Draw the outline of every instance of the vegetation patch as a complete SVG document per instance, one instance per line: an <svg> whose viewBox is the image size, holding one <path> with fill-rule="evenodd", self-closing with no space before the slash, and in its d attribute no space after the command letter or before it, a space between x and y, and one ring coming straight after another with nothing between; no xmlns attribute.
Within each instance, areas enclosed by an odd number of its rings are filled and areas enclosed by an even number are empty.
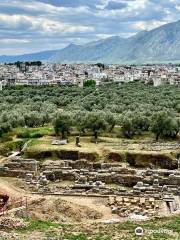
<svg viewBox="0 0 180 240"><path fill-rule="evenodd" d="M21 150L25 142L26 141L20 140L17 140L13 141L9 141L4 143L0 145L0 155L5 155L10 152L12 151L19 150L17 151Z"/></svg>
<svg viewBox="0 0 180 240"><path fill-rule="evenodd" d="M52 135L52 128L48 127L42 127L38 128L19 128L13 131L14 134L16 134L17 138L40 138L44 136L51 135Z"/></svg>
<svg viewBox="0 0 180 240"><path fill-rule="evenodd" d="M18 232L32 232L36 230L41 231L47 230L51 227L56 227L56 228L60 226L62 226L62 224L58 223L50 222L52 221L37 220L27 219L28 224L29 222L28 226L23 228L17 229Z"/></svg>
<svg viewBox="0 0 180 240"><path fill-rule="evenodd" d="M117 240L115 239L122 240L136 240L138 239L135 234L135 229L138 227L142 227L144 231L144 235L140 239L143 240L170 240L168 239L174 240L179 239L180 235L180 216L172 216L174 217L158 218L154 219L150 221L140 222L137 223L129 221L123 222L119 224L104 224L100 223L88 224L85 223L81 224L75 224L67 225L59 223L54 223L50 221L34 220L29 220L30 225L24 228L16 230L19 234L28 233L33 234L33 232L38 231L44 232L45 236L43 239L48 239L54 236L58 239L77 240Z"/></svg>

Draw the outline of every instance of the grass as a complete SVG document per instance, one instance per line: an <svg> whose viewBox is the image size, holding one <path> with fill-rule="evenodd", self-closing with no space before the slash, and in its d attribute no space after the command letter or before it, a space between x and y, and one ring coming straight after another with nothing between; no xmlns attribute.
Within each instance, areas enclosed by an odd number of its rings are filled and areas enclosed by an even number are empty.
<svg viewBox="0 0 180 240"><path fill-rule="evenodd" d="M14 140L1 143L0 144L0 155L4 156L8 156L7 155L9 152L19 150L21 147L22 149L22 147L26 141L23 139L14 139Z"/></svg>
<svg viewBox="0 0 180 240"><path fill-rule="evenodd" d="M75 145L75 137L69 137L69 143L66 145L59 146L51 145L52 137L48 136L44 136L43 138L32 139L31 143L30 143L29 147L33 146L34 150L38 149L40 150L45 148L55 150L59 149L70 150L78 150L84 152L96 152L100 154L103 150L116 151L125 151L129 150L136 151L149 151L148 146L151 143L144 140L143 139L143 143L139 140L127 140L116 138L104 137L100 137L99 140L98 144L91 142L91 137L81 137L80 141L81 141L82 148L77 148ZM161 152L170 152L164 148ZM144 150L141 148L145 146L146 147Z"/></svg>
<svg viewBox="0 0 180 240"><path fill-rule="evenodd" d="M31 153L33 151L42 152L45 148L49 151L59 150L60 149L69 151L70 150L76 150L87 153L96 153L100 156L103 156L104 151L113 152L120 152L122 153L126 151L145 151L147 147L141 144L141 142L151 142L154 140L154 136L148 132L143 133L141 136L137 136L132 139L125 139L120 136L118 138L118 134L120 131L119 125L114 128L112 133L102 133L99 139L99 143L95 145L92 141L91 133L86 133L90 136L85 136L81 137L81 143L82 147L78 149L75 145L75 137L78 133L74 130L72 130L71 137L69 137L69 141L68 145L60 146L55 146L51 145L52 137L54 134L53 127L50 125L36 128L18 128L14 129L3 138L2 139L3 143L0 146L0 155L7 152L5 148L15 150L16 146L13 142L22 141L22 144L30 139L32 140L28 147L27 151ZM162 153L168 153L167 149L163 149ZM12 145L7 147L5 143ZM171 141L172 144L175 141ZM169 142L168 140L165 142Z"/></svg>
<svg viewBox="0 0 180 240"><path fill-rule="evenodd" d="M144 158L148 159L145 154L150 154L156 153L163 158L165 157L173 160L176 156L177 152L176 150L169 150L165 148L161 150L156 150L152 151L151 147L152 147L151 143L153 138L148 137L144 139L125 139L114 137L99 137L99 141L97 145L91 141L93 137L81 137L81 148L75 147L75 136L69 137L69 142L67 145L57 146L51 144L53 131L52 126L44 126L46 127L34 128L30 128L24 129L20 128L14 129L11 135L12 141L0 143L0 155L6 156L8 152L15 150L19 150L30 138L31 141L28 146L23 155L24 158L35 158L41 161L48 160L57 160L61 158L61 151L67 151L67 154L72 154L69 152L74 151L82 153L82 158L94 161L98 161L107 157L108 161L116 161L128 162L128 154L137 154L139 161L143 161ZM29 131L29 138L17 138L18 134L26 136L26 132L24 135L23 131ZM113 157L108 157L106 156L111 153L114 153ZM120 160L116 160L115 155L118 155ZM144 163L146 167L148 163Z"/></svg>
<svg viewBox="0 0 180 240"><path fill-rule="evenodd" d="M20 127L16 128L11 131L11 135L16 135L21 132L25 130L26 129L32 133L37 131L42 132L46 132L47 135L52 135L53 131L53 127L49 125L45 125L47 126L32 128L28 128Z"/></svg>
<svg viewBox="0 0 180 240"><path fill-rule="evenodd" d="M23 156L25 158L35 158L41 161L48 160L57 160L61 158L61 152L65 151L70 157L71 151L79 152L82 156L81 157L90 161L98 161L102 159L107 159L107 161L115 161L128 162L128 159L134 157L138 167L139 162L144 164L141 166L149 166L148 164L155 161L151 159L160 159L167 158L172 162L175 158L176 154L176 150L169 150L165 148L160 151L152 151L151 148L152 146L148 140L148 142L144 141L143 142L136 140L124 140L117 138L111 138L103 137L99 138L99 143L97 144L91 142L91 137L81 137L81 148L75 147L75 137L70 136L68 145L51 145L52 137L48 136L44 136L43 138L33 139L28 146ZM87 155L93 155L88 157Z"/></svg>
<svg viewBox="0 0 180 240"><path fill-rule="evenodd" d="M75 240L110 240L114 239L123 240L139 240L137 239L146 240L175 240L180 239L180 216L169 217L159 218L143 222L136 223L128 221L120 224L101 224L95 223L87 226L89 228L84 228L80 225L67 225L59 223L53 223L49 221L35 220L29 220L29 226L16 230L20 234L29 234L33 235L33 232L42 232L44 235L43 239L50 239L54 237L58 239ZM135 228L141 226L144 230L144 236L140 238L135 237Z"/></svg>
<svg viewBox="0 0 180 240"><path fill-rule="evenodd" d="M26 221L30 223L29 224L28 226L23 228L17 229L17 232L23 233L36 231L36 230L40 231L44 231L49 229L50 227L57 228L64 225L60 224L61 223L54 223L50 221L34 220L28 220Z"/></svg>
<svg viewBox="0 0 180 240"><path fill-rule="evenodd" d="M48 159L54 160L59 159L58 154L58 152L65 151L75 151L85 153L90 153L96 155L97 157L102 154L100 146L100 144L95 144L90 142L90 138L88 137L81 138L82 142L82 147L80 148L76 147L75 144L75 137L70 137L69 139L69 143L66 145L62 145L60 146L51 144L52 138L48 136L45 136L47 137L37 139L33 139L26 150L24 156L24 158L29 157L31 158L36 157L39 159L43 161L44 157L41 159L41 157L39 158L39 156L44 155L43 152L49 153L45 159Z"/></svg>
<svg viewBox="0 0 180 240"><path fill-rule="evenodd" d="M49 136L53 135L53 130L52 126L43 126L45 127L31 128L17 128L12 131L11 135L13 135L17 137L18 138L39 138L45 136Z"/></svg>

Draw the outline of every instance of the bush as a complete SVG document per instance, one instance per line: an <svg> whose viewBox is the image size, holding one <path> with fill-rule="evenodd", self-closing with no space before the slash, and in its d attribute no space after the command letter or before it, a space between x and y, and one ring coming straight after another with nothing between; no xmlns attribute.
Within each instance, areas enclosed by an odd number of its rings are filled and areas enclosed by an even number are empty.
<svg viewBox="0 0 180 240"><path fill-rule="evenodd" d="M7 142L6 145L6 149L8 153L8 151L21 150L22 149L25 142L22 140L18 140L20 141L15 141Z"/></svg>
<svg viewBox="0 0 180 240"><path fill-rule="evenodd" d="M1 138L1 142L5 142L12 141L14 139L12 137L5 134L3 134Z"/></svg>
<svg viewBox="0 0 180 240"><path fill-rule="evenodd" d="M20 138L30 138L30 133L28 129L18 132L17 137Z"/></svg>
<svg viewBox="0 0 180 240"><path fill-rule="evenodd" d="M17 137L20 138L40 138L47 134L47 132L45 131L40 131L42 130L37 131L26 129L27 130L23 130L17 133Z"/></svg>
<svg viewBox="0 0 180 240"><path fill-rule="evenodd" d="M83 84L84 87L95 87L96 85L96 81L94 80L86 80Z"/></svg>
<svg viewBox="0 0 180 240"><path fill-rule="evenodd" d="M30 136L32 138L40 138L44 136L45 134L46 136L46 133L40 132L33 132L35 133L31 133Z"/></svg>

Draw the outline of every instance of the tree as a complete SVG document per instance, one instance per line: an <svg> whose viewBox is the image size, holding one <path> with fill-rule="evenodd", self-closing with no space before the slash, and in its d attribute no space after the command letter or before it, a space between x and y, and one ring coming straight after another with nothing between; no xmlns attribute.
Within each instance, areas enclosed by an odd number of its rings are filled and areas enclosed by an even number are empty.
<svg viewBox="0 0 180 240"><path fill-rule="evenodd" d="M176 137L179 131L179 120L175 119L175 116L174 118L173 114L166 112L162 111L164 112L160 112L155 115L153 121L151 129L156 135L157 142L160 136L167 137Z"/></svg>
<svg viewBox="0 0 180 240"><path fill-rule="evenodd" d="M105 65L101 63L97 63L96 65L100 68L104 69L105 67Z"/></svg>
<svg viewBox="0 0 180 240"><path fill-rule="evenodd" d="M140 114L138 114L136 113L132 120L133 122L134 127L136 131L148 131L148 130L150 126L150 122L148 118Z"/></svg>
<svg viewBox="0 0 180 240"><path fill-rule="evenodd" d="M41 117L38 112L28 112L28 113L24 115L25 122L26 126L31 127L37 127L42 125L42 121Z"/></svg>
<svg viewBox="0 0 180 240"><path fill-rule="evenodd" d="M105 116L105 119L108 124L108 131L111 132L112 132L112 131L114 128L116 124L116 119L114 115L115 114L110 113L112 112L107 112Z"/></svg>
<svg viewBox="0 0 180 240"><path fill-rule="evenodd" d="M180 112L180 104L177 104L176 109L179 114Z"/></svg>
<svg viewBox="0 0 180 240"><path fill-rule="evenodd" d="M101 131L105 131L107 129L107 125L108 125L103 114L100 112L91 112L87 115L86 128L90 129L93 133L94 139L95 137L95 141L97 144L98 135L99 135Z"/></svg>
<svg viewBox="0 0 180 240"><path fill-rule="evenodd" d="M95 87L96 85L96 81L94 80L86 80L83 84L84 87Z"/></svg>
<svg viewBox="0 0 180 240"><path fill-rule="evenodd" d="M57 115L53 123L54 128L56 135L57 135L61 134L61 138L63 139L65 138L65 134L68 134L70 131L71 125L72 127L72 122L71 115L67 113L61 113Z"/></svg>
<svg viewBox="0 0 180 240"><path fill-rule="evenodd" d="M81 133L85 133L86 124L87 120L87 113L84 111L78 111L80 112L76 112L74 116L74 119L75 125L80 133L81 135Z"/></svg>
<svg viewBox="0 0 180 240"><path fill-rule="evenodd" d="M175 138L178 134L180 126L179 124L179 120L173 117L170 116L169 115L165 121L165 129L163 130L163 134L161 134L165 137L168 137Z"/></svg>
<svg viewBox="0 0 180 240"><path fill-rule="evenodd" d="M0 123L0 138L4 133L8 133L11 129L11 126L9 122L4 122L6 123Z"/></svg>
<svg viewBox="0 0 180 240"><path fill-rule="evenodd" d="M45 124L50 122L50 117L48 113L46 112L44 113L42 113L39 115L41 126L44 126Z"/></svg>
<svg viewBox="0 0 180 240"><path fill-rule="evenodd" d="M134 136L135 134L135 128L133 122L134 121L130 118L125 117L122 122L122 129L121 127L122 132L125 137L130 138Z"/></svg>

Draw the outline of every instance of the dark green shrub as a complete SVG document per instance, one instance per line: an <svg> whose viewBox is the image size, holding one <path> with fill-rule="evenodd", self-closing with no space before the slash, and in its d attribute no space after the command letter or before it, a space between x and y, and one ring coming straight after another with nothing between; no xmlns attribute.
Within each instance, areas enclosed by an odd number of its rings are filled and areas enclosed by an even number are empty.
<svg viewBox="0 0 180 240"><path fill-rule="evenodd" d="M33 132L35 133L31 133L30 136L32 138L40 138L44 136L46 134L42 132Z"/></svg>
<svg viewBox="0 0 180 240"><path fill-rule="evenodd" d="M19 138L30 138L30 133L28 129L25 130L21 131L17 134L18 139Z"/></svg>

